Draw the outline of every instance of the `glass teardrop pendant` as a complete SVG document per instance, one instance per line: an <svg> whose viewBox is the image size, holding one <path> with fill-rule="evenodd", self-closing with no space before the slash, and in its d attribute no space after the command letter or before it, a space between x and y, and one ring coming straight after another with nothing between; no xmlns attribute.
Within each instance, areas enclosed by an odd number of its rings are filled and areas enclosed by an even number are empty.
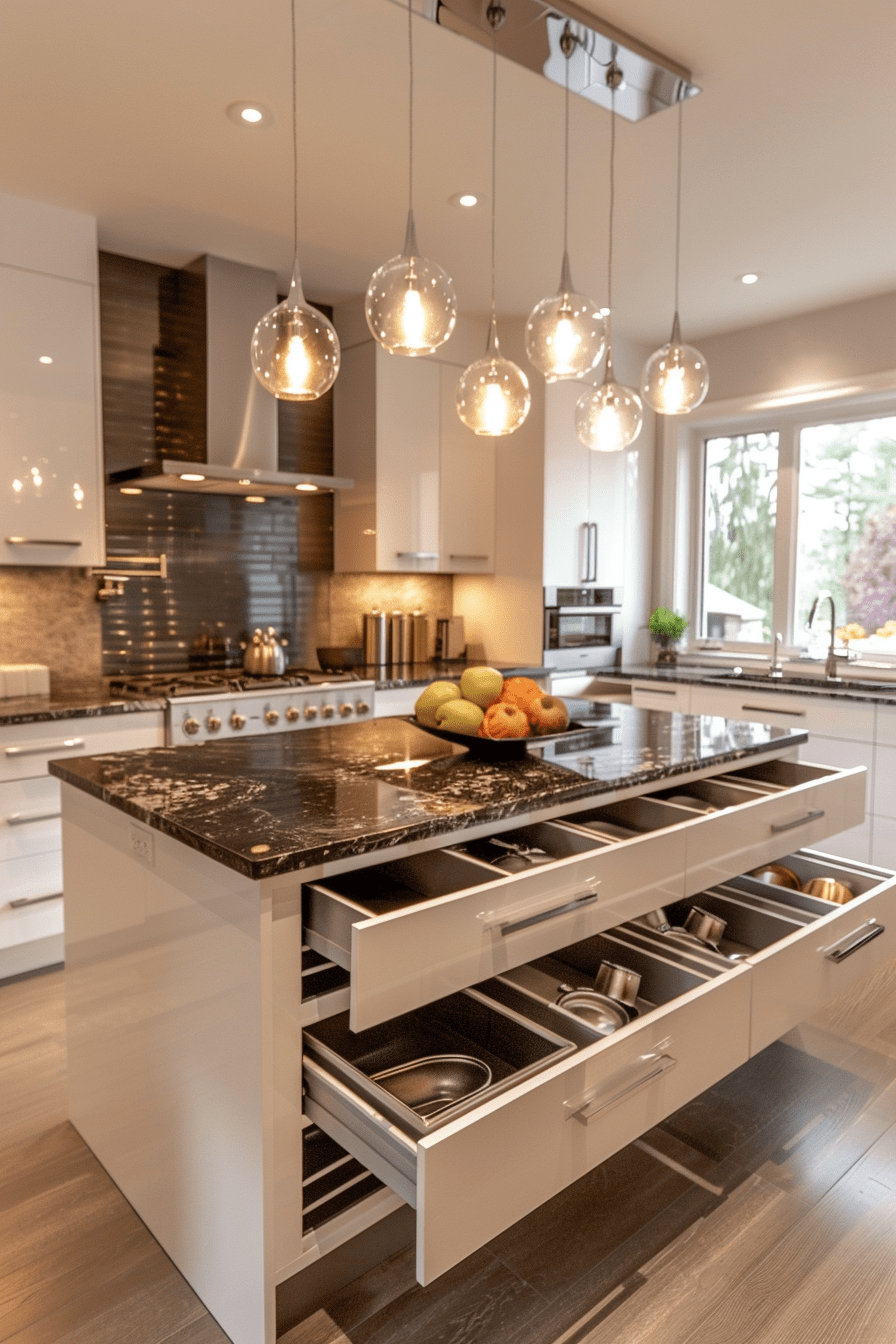
<svg viewBox="0 0 896 1344"><path fill-rule="evenodd" d="M705 357L695 347L682 343L678 315L676 311L670 341L652 354L645 364L641 380L641 390L645 401L656 412L667 415L687 414L701 404L707 395L709 384L709 374Z"/></svg>
<svg viewBox="0 0 896 1344"><path fill-rule="evenodd" d="M526 353L531 363L549 382L584 377L603 357L606 339L606 320L597 305L588 297L575 292L571 278L568 254L564 253L559 290L555 296L542 300L531 312L525 330Z"/></svg>
<svg viewBox="0 0 896 1344"><path fill-rule="evenodd" d="M587 389L578 400L576 408L576 433L583 445L595 451L607 453L622 451L636 439L642 427L643 409L641 399L635 389L618 383L613 378L612 361L608 358L606 378L600 387Z"/></svg>
<svg viewBox="0 0 896 1344"><path fill-rule="evenodd" d="M405 241L402 253L388 261L372 275L365 298L365 313L372 336L389 352L411 356L430 354L447 341L454 328L457 312L457 300L452 280L438 265L420 256L416 238L413 211L409 211Z"/></svg>
<svg viewBox="0 0 896 1344"><path fill-rule="evenodd" d="M309 401L317 399L333 385L340 368L341 350L335 329L325 316L305 300L297 260L287 298L263 316L255 327L251 344L251 361L256 377L265 389L279 399L293 401Z"/></svg>
<svg viewBox="0 0 896 1344"><path fill-rule="evenodd" d="M531 404L531 394L525 373L513 362L500 355L495 315L491 318L486 356L467 366L458 383L456 397L457 412L462 422L477 435L496 437L511 434L526 420Z"/></svg>

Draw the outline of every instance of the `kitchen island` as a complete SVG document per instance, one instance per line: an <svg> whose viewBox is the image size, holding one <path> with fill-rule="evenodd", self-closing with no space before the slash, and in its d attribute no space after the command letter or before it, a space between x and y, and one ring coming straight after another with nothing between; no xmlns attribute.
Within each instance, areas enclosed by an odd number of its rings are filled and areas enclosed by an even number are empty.
<svg viewBox="0 0 896 1344"><path fill-rule="evenodd" d="M55 762L63 793L70 1102L72 1121L235 1344L272 1344L277 1294L301 1301L301 1283L347 1247L363 1245L354 1272L389 1252L415 1219L419 1281L430 1281L739 1065L827 1000L896 954L896 931L882 919L896 902L890 875L855 864L837 868L857 892L850 906L764 903L738 874L782 856L810 875L821 861L797 853L863 812L864 771L823 769L789 759L806 736L799 731L613 706L607 723L572 742L567 765L534 744L522 760L491 765L395 719L285 736ZM346 1081L365 1042L432 1026L432 1002L444 1024L463 1010L514 1022L538 1048L493 1088L420 1135ZM642 973L642 1012L611 1036L591 1036L532 989L547 959L593 980L593 957L636 963ZM661 905L681 914L689 898L729 879L747 886L727 902L732 923L747 905L765 933L743 933L738 959L668 952L630 921ZM321 1186L342 1161L352 1169L332 1217L320 1223ZM482 856L494 838L541 861L508 868ZM331 1161L303 1173L303 1157L318 1149Z"/></svg>

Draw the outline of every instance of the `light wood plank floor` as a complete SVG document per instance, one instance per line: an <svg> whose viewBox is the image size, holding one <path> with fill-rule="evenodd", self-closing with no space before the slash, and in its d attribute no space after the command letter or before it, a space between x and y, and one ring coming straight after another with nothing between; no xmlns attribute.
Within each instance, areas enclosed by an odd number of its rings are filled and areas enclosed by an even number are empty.
<svg viewBox="0 0 896 1344"><path fill-rule="evenodd" d="M757 1058L425 1290L414 1283L411 1251L401 1252L366 1274L281 1338L280 1344L816 1344L892 1344L896 1337L896 965ZM53 972L0 985L0 1342L31 1344L228 1344L225 1336L66 1120L62 972Z"/></svg>

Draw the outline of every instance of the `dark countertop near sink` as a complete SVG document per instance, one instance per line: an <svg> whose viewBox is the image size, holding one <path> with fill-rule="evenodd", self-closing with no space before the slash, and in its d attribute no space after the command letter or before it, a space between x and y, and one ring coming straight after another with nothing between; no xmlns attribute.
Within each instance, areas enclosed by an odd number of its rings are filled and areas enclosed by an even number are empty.
<svg viewBox="0 0 896 1344"><path fill-rule="evenodd" d="M164 700L148 698L123 700L120 696L110 696L107 680L65 680L54 676L51 681L51 694L12 698L0 698L0 726L138 712L146 710L163 710L165 705Z"/></svg>
<svg viewBox="0 0 896 1344"><path fill-rule="evenodd" d="M778 694L801 695L826 695L839 701L859 701L877 703L896 703L896 680L891 689L873 689L863 686L861 681L844 681L840 687L829 688L822 679L807 680L799 684L765 677L762 672L745 672L742 679L723 675L725 669L715 672L705 666L680 665L672 668L653 665L637 665L626 667L595 670L592 674L595 678L619 678L627 680L653 680L677 683L696 683L715 687L736 689L740 684L754 693L765 690Z"/></svg>
<svg viewBox="0 0 896 1344"><path fill-rule="evenodd" d="M50 773L252 879L393 847L408 841L460 832L468 826L507 819L640 784L656 782L773 749L793 747L808 740L804 731L611 705L612 724L577 735L568 766L542 759L535 739L521 760L490 763L396 718L295 733L54 761Z"/></svg>
<svg viewBox="0 0 896 1344"><path fill-rule="evenodd" d="M359 667L355 669L361 677L374 679L378 690L383 690L426 685L437 679L458 680L466 668L489 666L501 671L505 677L519 676L546 677L550 675L550 669L540 666L491 662L482 659L469 661L465 659L445 661L433 660L418 664Z"/></svg>

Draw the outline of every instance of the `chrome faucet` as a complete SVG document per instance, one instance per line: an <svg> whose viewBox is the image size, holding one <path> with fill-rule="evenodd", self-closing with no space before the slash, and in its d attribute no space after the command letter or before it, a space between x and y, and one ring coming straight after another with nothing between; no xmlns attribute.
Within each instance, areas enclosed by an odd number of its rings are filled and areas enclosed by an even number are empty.
<svg viewBox="0 0 896 1344"><path fill-rule="evenodd" d="M774 635L774 645L772 658L768 673L769 678L776 679L782 678L783 674L780 664L780 652L783 641L783 635L779 632Z"/></svg>
<svg viewBox="0 0 896 1344"><path fill-rule="evenodd" d="M832 595L826 591L816 596L810 610L807 624L811 628L816 611L820 603L826 600L830 603L831 613L831 622L830 643L825 666L826 677L830 680L839 680L838 664L840 660L835 652L836 626L836 619L834 601Z"/></svg>

